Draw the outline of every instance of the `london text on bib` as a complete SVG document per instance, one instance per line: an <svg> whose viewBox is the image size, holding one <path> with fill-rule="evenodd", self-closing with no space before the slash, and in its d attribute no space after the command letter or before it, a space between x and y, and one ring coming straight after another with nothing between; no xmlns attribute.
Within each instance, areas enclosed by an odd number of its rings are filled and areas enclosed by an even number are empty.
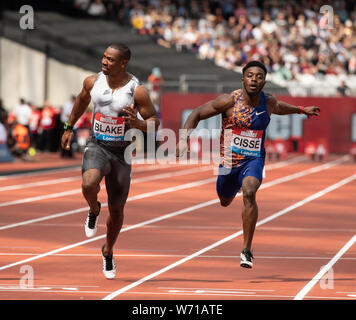
<svg viewBox="0 0 356 320"><path fill-rule="evenodd" d="M101 115L100 113L96 113L94 120L93 129L94 137L98 140L115 142L124 140L125 120L123 117L113 117Z"/></svg>
<svg viewBox="0 0 356 320"><path fill-rule="evenodd" d="M232 138L231 143L231 149L234 153L242 155L259 157L261 153L261 149L263 130L254 130L237 128L233 130Z"/></svg>

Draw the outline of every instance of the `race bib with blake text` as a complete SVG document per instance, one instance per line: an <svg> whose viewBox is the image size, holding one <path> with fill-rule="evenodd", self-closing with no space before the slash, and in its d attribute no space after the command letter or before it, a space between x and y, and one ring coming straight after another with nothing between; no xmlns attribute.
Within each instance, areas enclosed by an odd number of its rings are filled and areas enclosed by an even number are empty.
<svg viewBox="0 0 356 320"><path fill-rule="evenodd" d="M96 113L94 119L93 130L94 136L97 140L106 141L116 142L124 140L125 123L125 119L122 117L113 117L101 115L100 113Z"/></svg>

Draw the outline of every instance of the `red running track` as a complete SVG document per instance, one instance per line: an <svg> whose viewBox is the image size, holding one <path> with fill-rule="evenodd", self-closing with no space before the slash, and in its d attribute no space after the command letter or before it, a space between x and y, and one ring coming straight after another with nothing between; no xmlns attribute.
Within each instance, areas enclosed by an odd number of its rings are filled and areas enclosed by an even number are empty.
<svg viewBox="0 0 356 320"><path fill-rule="evenodd" d="M100 250L105 238L107 209L104 185L99 195L103 205L97 236L91 239L85 238L84 223L88 209L80 190L80 167L66 170L0 177L0 208L1 212L0 231L0 300L83 299L164 300L195 299L203 300L272 299L356 299L356 281L354 275L356 255L356 221L355 217L356 197L356 165L346 156L333 156L326 162L312 162L302 157L291 158L286 161L267 163L265 179L257 195L259 217L253 243L254 269L244 269L239 266L239 254L242 248L241 195L237 196L231 206L224 208L219 205L215 190L216 177L210 165L134 165L131 188L126 208L124 225L114 251L118 271L116 279L108 280L103 277ZM79 159L69 165L81 164Z"/></svg>

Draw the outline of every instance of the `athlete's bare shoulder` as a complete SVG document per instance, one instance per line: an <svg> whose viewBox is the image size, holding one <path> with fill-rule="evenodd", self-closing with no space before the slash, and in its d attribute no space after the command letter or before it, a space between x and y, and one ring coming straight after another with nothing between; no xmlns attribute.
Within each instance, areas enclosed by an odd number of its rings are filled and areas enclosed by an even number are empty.
<svg viewBox="0 0 356 320"><path fill-rule="evenodd" d="M228 94L228 93L226 94L222 94L217 97L214 101L214 105L215 109L220 111L222 114L230 108L234 106L234 97L232 93Z"/></svg>
<svg viewBox="0 0 356 320"><path fill-rule="evenodd" d="M97 74L93 74L93 75L88 76L84 79L83 83L83 87L86 91L90 91L92 88L94 84L97 79L98 75Z"/></svg>
<svg viewBox="0 0 356 320"><path fill-rule="evenodd" d="M273 113L274 110L278 102L275 96L269 93L265 93L267 107L268 107L269 114Z"/></svg>

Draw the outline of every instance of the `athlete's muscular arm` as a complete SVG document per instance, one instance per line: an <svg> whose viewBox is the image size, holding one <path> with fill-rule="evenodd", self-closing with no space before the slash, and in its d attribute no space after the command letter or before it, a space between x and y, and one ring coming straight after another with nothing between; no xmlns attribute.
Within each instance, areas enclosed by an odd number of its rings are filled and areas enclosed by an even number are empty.
<svg viewBox="0 0 356 320"><path fill-rule="evenodd" d="M180 138L178 143L176 147L176 156L178 157L182 155L185 151L187 147L187 140L192 130L196 128L200 120L203 120L212 117L216 115L225 113L228 109L234 107L234 100L232 94L222 94L215 99L210 101L194 109L188 117L184 125L183 129L185 129L183 134Z"/></svg>
<svg viewBox="0 0 356 320"><path fill-rule="evenodd" d="M87 108L89 104L91 99L90 92L96 80L97 75L92 75L85 78L83 84L83 88L79 94L76 98L70 117L68 123L70 126L74 126L78 120L83 114ZM63 134L61 144L63 149L69 150L70 148L71 142L74 136L72 130L66 130Z"/></svg>
<svg viewBox="0 0 356 320"><path fill-rule="evenodd" d="M135 91L134 96L134 100L137 111L134 107L134 105L129 106L124 109L127 115L124 117L130 125L132 127L139 129L143 131L147 131L148 125L149 122L153 123L156 131L158 128L160 123L155 109L147 91L143 86L138 86ZM144 120L137 119L137 113L138 111Z"/></svg>
<svg viewBox="0 0 356 320"><path fill-rule="evenodd" d="M305 107L302 111L300 107L291 105L287 103L282 101L278 101L274 96L270 94L266 94L266 97L269 114L273 114L272 113L280 115L294 114L298 114L301 113L307 115L308 117L313 116L318 116L320 111L320 108L315 106L311 106Z"/></svg>

